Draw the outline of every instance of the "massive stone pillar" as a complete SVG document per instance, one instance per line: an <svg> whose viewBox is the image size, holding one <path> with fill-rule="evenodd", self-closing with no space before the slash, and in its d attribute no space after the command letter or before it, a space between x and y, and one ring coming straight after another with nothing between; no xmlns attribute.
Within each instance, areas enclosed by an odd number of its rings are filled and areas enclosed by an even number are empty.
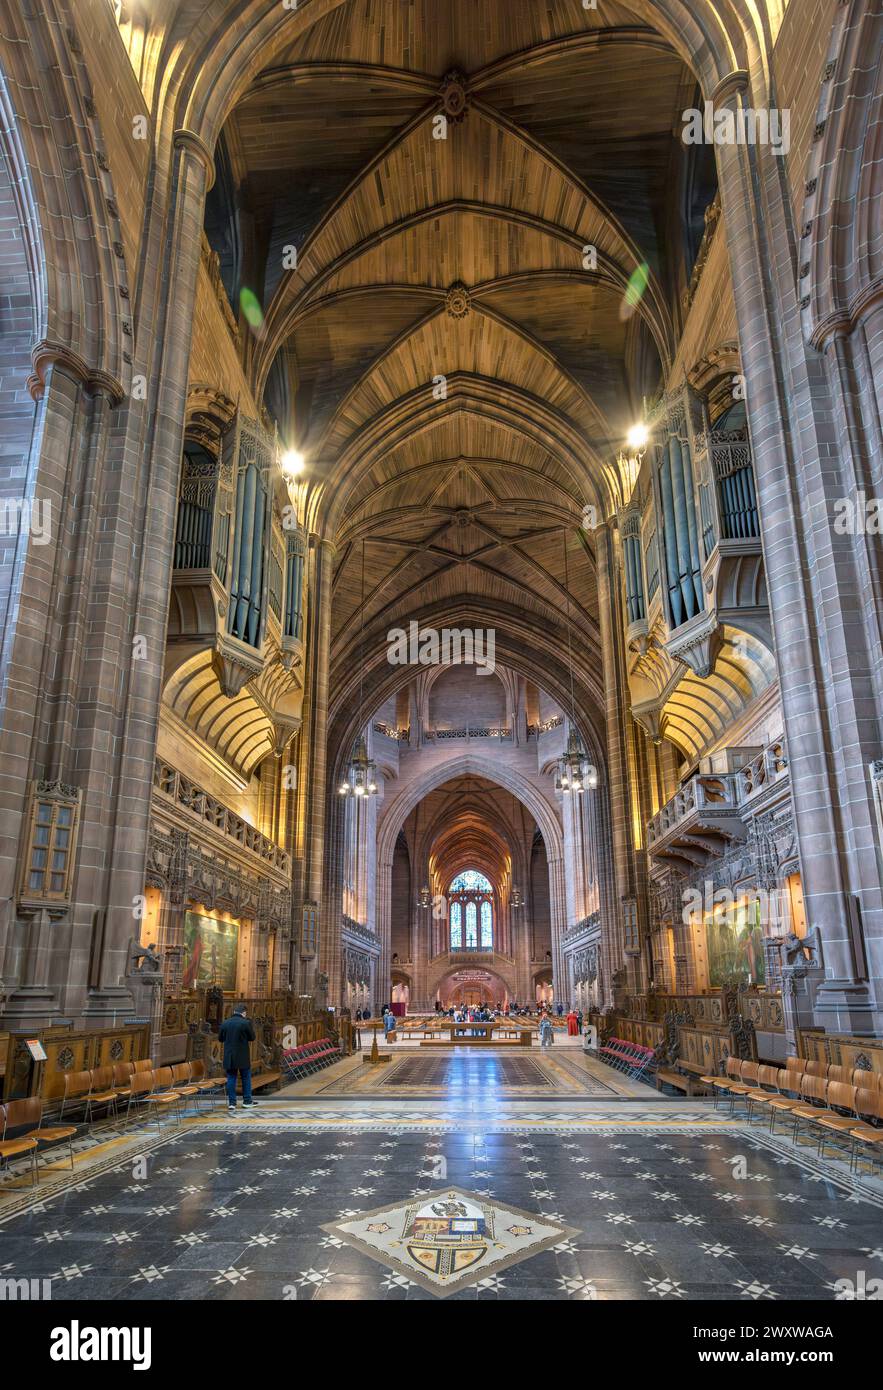
<svg viewBox="0 0 883 1390"><path fill-rule="evenodd" d="M827 342L827 361L807 346L801 324L800 279L812 224L796 227L781 160L765 145L722 145L716 150L737 310L770 605L778 664L807 918L822 942L825 976L816 997L816 1022L830 1029L851 1032L880 1031L883 1026L880 993L883 971L883 908L869 765L880 752L879 618L870 607L865 535L837 534L835 502L853 495L880 442L875 392L856 393L852 350L835 331ZM762 73L733 72L712 95L715 107L763 106L768 99Z"/></svg>
<svg viewBox="0 0 883 1390"><path fill-rule="evenodd" d="M610 836L595 841L611 859L612 881L600 895L602 941L603 985L607 1002L612 1002L613 978L624 970L627 992L641 992L646 983L641 945L647 924L646 876L635 860L634 728L629 709L629 695L623 646L624 628L613 540L608 524L595 530L599 619L605 692L607 740L607 776L606 785Z"/></svg>
<svg viewBox="0 0 883 1390"><path fill-rule="evenodd" d="M134 321L135 299L116 264L103 263L88 291L121 318L126 350L126 386L58 340L43 340L34 346L31 391L41 398L30 463L38 492L52 499L55 521L49 545L31 548L21 575L14 635L8 643L3 759L11 777L5 791L2 895L8 905L5 973L25 989L8 994L6 1022L49 1020L55 1012L110 1022L133 1013L134 1004L124 979L130 939L139 933L180 461L203 205L211 168L211 155L197 138L182 130L164 153L163 175L155 180L143 232L144 258ZM48 938L30 924L35 912L16 863L27 842L32 793L76 809L68 842L71 890L65 901L47 904L52 927ZM33 14L36 62L45 62L50 92L57 61L47 56L41 15ZM78 236L90 235L86 217ZM105 159L102 177L113 178Z"/></svg>
<svg viewBox="0 0 883 1390"><path fill-rule="evenodd" d="M556 1001L566 1002L567 981L562 943L562 938L567 926L566 905L566 871L563 855L551 853L547 846L547 853L549 872L553 983Z"/></svg>
<svg viewBox="0 0 883 1390"><path fill-rule="evenodd" d="M301 990L308 993L317 988L319 974L327 976L328 1002L337 1003L340 984L340 920L333 920L332 903L323 901L327 787L327 727L331 616L331 587L335 549L329 541L310 536L308 556L308 595L305 663L306 681L299 749L295 879L293 896L296 934L301 946ZM302 939L303 908L313 905L318 909L318 938L315 956L307 949L312 944Z"/></svg>
<svg viewBox="0 0 883 1390"><path fill-rule="evenodd" d="M109 572L109 587L96 586L96 572L90 574L89 641L84 655L83 696L90 713L81 719L81 759L88 757L96 787L96 821L101 830L89 846L85 895L98 904L98 923L103 936L100 967L84 1012L95 1019L115 1018L126 1003L121 985L131 937L139 930L132 908L143 892L159 708L163 682L165 643L191 342L205 196L213 178L213 159L201 140L189 131L179 130L173 139L171 212L164 274L157 276L155 315L143 314L139 326L139 354L148 365L148 408L115 438L111 470L118 480L114 491L113 542L96 553ZM101 715L104 702L109 713L119 686L124 691L122 717L114 722L118 759L109 755L110 718ZM96 689L107 692L93 716ZM133 539L138 560L133 568L131 559Z"/></svg>

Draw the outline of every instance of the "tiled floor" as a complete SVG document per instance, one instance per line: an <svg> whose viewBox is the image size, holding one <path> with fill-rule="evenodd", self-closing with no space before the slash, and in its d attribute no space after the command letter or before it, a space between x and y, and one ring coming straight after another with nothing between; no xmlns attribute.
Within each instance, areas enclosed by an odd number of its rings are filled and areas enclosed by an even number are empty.
<svg viewBox="0 0 883 1390"><path fill-rule="evenodd" d="M558 1100L553 1105L502 1099L491 1084L475 1095L426 1105L413 1100L267 1100L255 1114L193 1116L161 1137L147 1130L82 1151L74 1176L44 1169L36 1194L7 1187L0 1196L0 1277L52 1278L52 1299L432 1299L441 1291L453 1299L788 1300L848 1298L850 1289L883 1277L883 1185L872 1179L851 1180L844 1163L817 1161L814 1151L733 1122L704 1102L664 1101L646 1089L646 1101ZM459 1218L464 1212L486 1232L457 1251L467 1273L451 1289L430 1288L432 1248L410 1238L416 1215Z"/></svg>
<svg viewBox="0 0 883 1390"><path fill-rule="evenodd" d="M310 1093L321 1095L381 1095L385 1093L458 1100L471 1096L492 1094L496 1097L553 1099L562 1095L613 1098L627 1093L610 1070L596 1063L590 1068L578 1054L567 1056L561 1048L557 1056L543 1055L537 1050L534 1055L505 1054L463 1049L429 1055L402 1054L393 1056L389 1062L377 1068L359 1064L348 1069L337 1068L320 1083L310 1088Z"/></svg>

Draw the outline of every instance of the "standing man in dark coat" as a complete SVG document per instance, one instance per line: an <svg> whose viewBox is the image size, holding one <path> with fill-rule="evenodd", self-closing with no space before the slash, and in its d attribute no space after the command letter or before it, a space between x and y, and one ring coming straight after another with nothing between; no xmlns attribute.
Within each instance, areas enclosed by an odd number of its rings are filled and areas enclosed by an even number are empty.
<svg viewBox="0 0 883 1390"><path fill-rule="evenodd" d="M235 1113L237 1108L236 1095L237 1074L242 1076L243 1108L250 1108L256 1104L252 1098L251 1081L251 1059L248 1044L256 1039L253 1026L246 1016L246 1005L236 1004L232 1016L221 1024L218 1035L219 1039L224 1045L223 1063L227 1078L228 1112Z"/></svg>

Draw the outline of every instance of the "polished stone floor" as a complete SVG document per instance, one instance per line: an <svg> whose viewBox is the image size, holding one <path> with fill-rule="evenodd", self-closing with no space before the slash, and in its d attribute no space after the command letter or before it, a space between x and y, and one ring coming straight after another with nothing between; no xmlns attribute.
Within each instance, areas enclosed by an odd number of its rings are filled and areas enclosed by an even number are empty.
<svg viewBox="0 0 883 1390"><path fill-rule="evenodd" d="M458 1101L471 1097L556 1099L562 1096L615 1098L637 1092L646 1094L647 1087L628 1086L627 1079L573 1050L558 1048L557 1053L514 1049L506 1053L466 1048L447 1051L392 1054L389 1062L377 1067L362 1066L361 1058L316 1077L309 1094L336 1096L349 1095L372 1096L386 1093ZM300 1094L299 1088L285 1094Z"/></svg>
<svg viewBox="0 0 883 1390"><path fill-rule="evenodd" d="M398 1300L453 1299L774 1300L839 1299L883 1276L883 1185L867 1175L853 1181L845 1163L742 1124L704 1102L665 1101L645 1087L646 1100L557 1100L552 1106L501 1098L491 1081L481 1092L445 1102L381 1101L268 1098L256 1113L188 1115L180 1128L140 1130L127 1137L108 1131L80 1147L75 1173L45 1167L35 1193L7 1182L0 1191L0 1276L52 1280L52 1299ZM451 1235L424 1234L427 1220L434 1233L447 1221Z"/></svg>

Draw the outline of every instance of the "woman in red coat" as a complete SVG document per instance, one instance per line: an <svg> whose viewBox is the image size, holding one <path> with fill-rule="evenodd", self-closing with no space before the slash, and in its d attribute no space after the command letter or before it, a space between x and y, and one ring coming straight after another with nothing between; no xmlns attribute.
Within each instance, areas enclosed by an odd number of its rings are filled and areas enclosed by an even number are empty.
<svg viewBox="0 0 883 1390"><path fill-rule="evenodd" d="M577 1013L571 1008L567 1016L567 1028L568 1036L578 1036L579 1032Z"/></svg>

